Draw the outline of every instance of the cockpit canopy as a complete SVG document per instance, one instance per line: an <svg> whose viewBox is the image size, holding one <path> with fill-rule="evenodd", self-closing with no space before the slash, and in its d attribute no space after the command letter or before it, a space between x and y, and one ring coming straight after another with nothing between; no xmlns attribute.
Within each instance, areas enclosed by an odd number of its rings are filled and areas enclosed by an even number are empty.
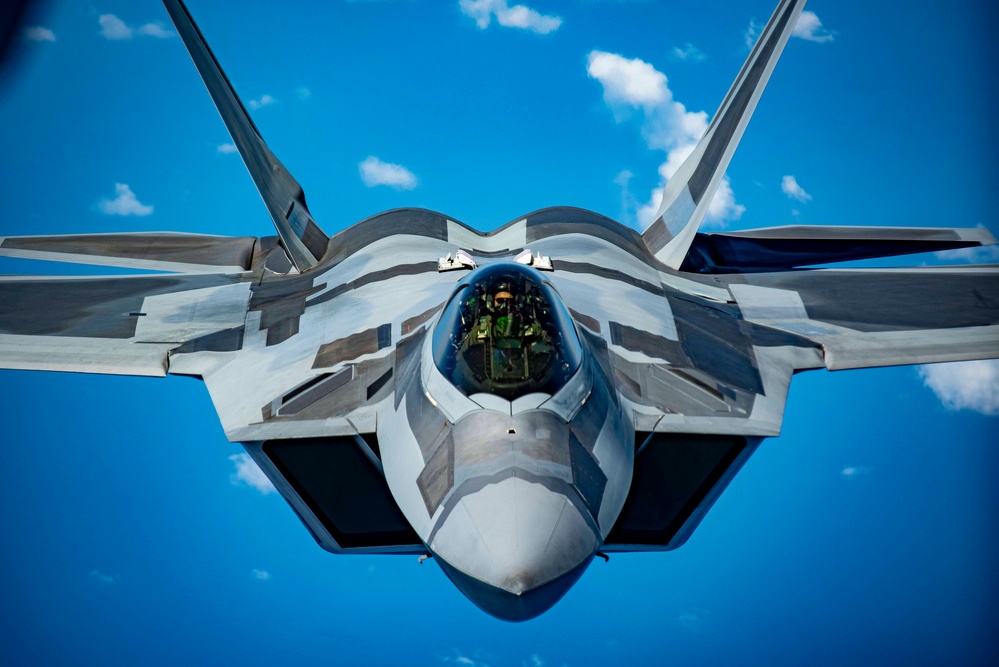
<svg viewBox="0 0 999 667"><path fill-rule="evenodd" d="M433 335L433 350L436 366L444 376L466 395L484 392L494 394L510 400L529 393L542 392L554 395L578 369L582 358L582 349L573 324L559 297L536 269L513 263L498 263L479 268L466 277L444 309Z"/></svg>

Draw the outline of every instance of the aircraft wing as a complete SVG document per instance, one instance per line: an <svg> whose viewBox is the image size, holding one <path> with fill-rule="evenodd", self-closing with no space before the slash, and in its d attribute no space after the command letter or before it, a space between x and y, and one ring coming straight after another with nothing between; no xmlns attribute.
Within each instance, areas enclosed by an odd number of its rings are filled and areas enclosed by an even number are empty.
<svg viewBox="0 0 999 667"><path fill-rule="evenodd" d="M240 273L250 270L255 252L267 246L255 237L233 237L183 233L159 232L120 233L0 237L0 256L110 266L135 269L189 273Z"/></svg>
<svg viewBox="0 0 999 667"><path fill-rule="evenodd" d="M0 276L0 368L159 376L167 375L169 351L188 345L200 345L213 337L217 345L235 346L240 341L251 284L233 276L204 274L200 275L152 275L100 277Z"/></svg>

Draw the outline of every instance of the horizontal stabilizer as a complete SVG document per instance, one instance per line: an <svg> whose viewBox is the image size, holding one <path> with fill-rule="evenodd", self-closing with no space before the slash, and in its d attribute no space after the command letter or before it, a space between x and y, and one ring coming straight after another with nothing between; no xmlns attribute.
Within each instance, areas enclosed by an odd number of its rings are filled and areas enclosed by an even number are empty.
<svg viewBox="0 0 999 667"><path fill-rule="evenodd" d="M696 235L680 270L701 273L727 273L785 269L804 266L983 246L996 244L996 238L985 228L915 228L827 226L784 226L754 230Z"/></svg>
<svg viewBox="0 0 999 667"><path fill-rule="evenodd" d="M269 149L183 3L179 0L164 0L165 7L199 72L273 220L281 241L298 270L303 271L315 265L325 252L329 239L315 222L308 210L302 188Z"/></svg>
<svg viewBox="0 0 999 667"><path fill-rule="evenodd" d="M999 266L960 267L861 270L843 269L806 269L773 273L755 273L725 276L745 320L802 336L822 346L826 368L839 369L999 358Z"/></svg>
<svg viewBox="0 0 999 667"><path fill-rule="evenodd" d="M239 273L250 269L257 239L253 237L234 237L162 232L124 233L7 237L0 237L0 256L4 256L127 268L184 273Z"/></svg>
<svg viewBox="0 0 999 667"><path fill-rule="evenodd" d="M665 186L662 202L653 222L643 235L646 245L659 261L674 269L681 266L696 232L708 209L740 140L776 64L800 16L806 0L781 0L700 141Z"/></svg>

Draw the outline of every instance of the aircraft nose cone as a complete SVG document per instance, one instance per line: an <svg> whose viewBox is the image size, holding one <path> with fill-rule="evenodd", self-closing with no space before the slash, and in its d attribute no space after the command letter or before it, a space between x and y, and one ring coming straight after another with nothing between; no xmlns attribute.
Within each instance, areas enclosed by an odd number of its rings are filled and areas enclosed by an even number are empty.
<svg viewBox="0 0 999 667"><path fill-rule="evenodd" d="M550 608L582 574L600 543L592 524L566 496L550 489L542 483L511 477L463 496L444 521L430 545L445 573L472 602L492 615L509 620L527 620Z"/></svg>

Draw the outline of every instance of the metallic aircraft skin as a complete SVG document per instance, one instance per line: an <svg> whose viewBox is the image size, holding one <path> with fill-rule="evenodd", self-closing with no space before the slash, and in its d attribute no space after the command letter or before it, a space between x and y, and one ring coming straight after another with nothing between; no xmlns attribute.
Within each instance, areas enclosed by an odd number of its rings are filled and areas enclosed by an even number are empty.
<svg viewBox="0 0 999 667"><path fill-rule="evenodd" d="M229 441L241 442L322 547L334 553L431 554L462 593L486 612L506 620L526 620L546 611L576 582L596 554L679 548L762 439L779 434L790 379L796 371L999 358L999 266L886 269L806 269L815 264L996 243L983 229L788 227L721 234L698 234L697 228L805 2L781 0L699 145L669 183L657 218L644 235L591 211L561 206L528 213L487 234L431 210L388 210L327 238L310 215L300 186L268 149L180 0L163 0L275 222L278 236L261 238L159 233L0 237L0 255L170 271L164 275L71 278L0 277L0 368L195 377L204 379Z"/></svg>

